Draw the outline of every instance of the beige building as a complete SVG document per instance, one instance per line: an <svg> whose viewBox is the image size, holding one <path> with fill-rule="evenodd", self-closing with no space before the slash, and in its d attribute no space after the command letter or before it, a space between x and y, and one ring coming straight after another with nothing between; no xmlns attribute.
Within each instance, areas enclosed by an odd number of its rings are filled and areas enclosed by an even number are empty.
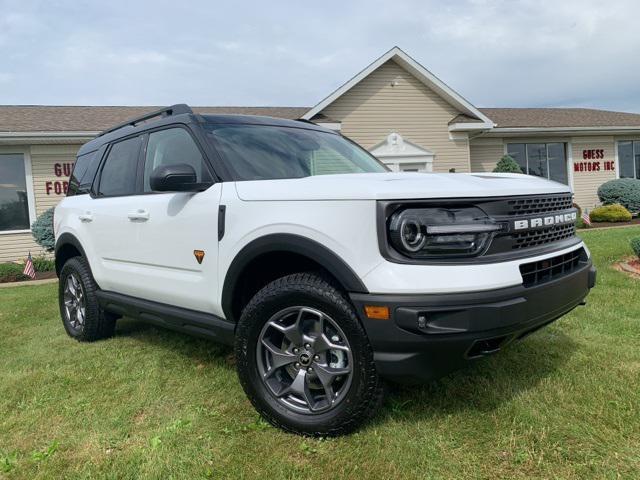
<svg viewBox="0 0 640 480"><path fill-rule="evenodd" d="M608 180L623 177L640 178L640 115L587 109L543 108L477 108L396 46L313 107L204 107L194 109L199 113L228 113L253 114L310 120L341 132L366 148L396 171L451 172L489 172L506 152L514 157L525 173L537 175L568 184L574 192L576 204L588 209L598 205L597 187ZM150 111L158 107L86 107L0 106L0 262L23 258L30 250L33 255L42 253L31 237L30 225L40 213L53 206L64 196L76 152L80 145L110 126Z"/></svg>

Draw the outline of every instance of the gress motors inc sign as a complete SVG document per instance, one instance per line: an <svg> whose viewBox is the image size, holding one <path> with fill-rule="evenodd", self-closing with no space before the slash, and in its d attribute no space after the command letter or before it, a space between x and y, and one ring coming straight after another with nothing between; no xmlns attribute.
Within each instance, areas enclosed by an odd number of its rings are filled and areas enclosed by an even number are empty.
<svg viewBox="0 0 640 480"><path fill-rule="evenodd" d="M69 183L68 180L72 171L74 163L72 162L66 163L55 163L53 167L53 173L57 180L45 181L45 193L48 195L65 195L67 192Z"/></svg>
<svg viewBox="0 0 640 480"><path fill-rule="evenodd" d="M574 162L574 172L590 172L611 171L615 171L615 161L604 160L604 149L586 149L582 151L582 161L578 161Z"/></svg>

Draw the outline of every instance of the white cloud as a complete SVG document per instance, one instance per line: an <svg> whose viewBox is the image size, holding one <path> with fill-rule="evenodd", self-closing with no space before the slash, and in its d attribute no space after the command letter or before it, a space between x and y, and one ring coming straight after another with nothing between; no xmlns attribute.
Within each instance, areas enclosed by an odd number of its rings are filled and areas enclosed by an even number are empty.
<svg viewBox="0 0 640 480"><path fill-rule="evenodd" d="M640 41L636 26L640 4L630 0L571 0L555 1L505 0L429 1L419 0L327 2L227 2L223 4L201 0L178 3L165 0L95 2L81 5L71 0L47 3L14 0L5 3L0 21L0 54L3 58L2 101L6 103L89 104L164 104L182 101L203 105L312 105L392 46L397 44L478 106L591 106L640 112L640 63L636 59Z"/></svg>

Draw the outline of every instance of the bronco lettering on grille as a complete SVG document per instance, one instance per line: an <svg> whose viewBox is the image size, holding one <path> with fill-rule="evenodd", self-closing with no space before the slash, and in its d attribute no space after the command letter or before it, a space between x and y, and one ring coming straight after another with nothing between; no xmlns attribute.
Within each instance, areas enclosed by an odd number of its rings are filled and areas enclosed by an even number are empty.
<svg viewBox="0 0 640 480"><path fill-rule="evenodd" d="M577 214L575 211L568 213L558 214L542 217L540 217L518 220L513 221L513 229L517 231L518 230L540 228L570 223L575 222L577 218Z"/></svg>

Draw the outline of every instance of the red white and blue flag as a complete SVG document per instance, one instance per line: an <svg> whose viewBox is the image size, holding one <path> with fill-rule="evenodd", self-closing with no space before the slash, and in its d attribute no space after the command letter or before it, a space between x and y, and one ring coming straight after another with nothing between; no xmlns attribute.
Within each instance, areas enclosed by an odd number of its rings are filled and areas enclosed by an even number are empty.
<svg viewBox="0 0 640 480"><path fill-rule="evenodd" d="M23 274L31 278L31 279L35 279L36 278L36 274L32 259L30 252L29 253L29 254L25 264L25 268L24 269Z"/></svg>
<svg viewBox="0 0 640 480"><path fill-rule="evenodd" d="M584 224L588 226L591 226L591 222L588 210L586 210L582 212L582 216L581 217Z"/></svg>

